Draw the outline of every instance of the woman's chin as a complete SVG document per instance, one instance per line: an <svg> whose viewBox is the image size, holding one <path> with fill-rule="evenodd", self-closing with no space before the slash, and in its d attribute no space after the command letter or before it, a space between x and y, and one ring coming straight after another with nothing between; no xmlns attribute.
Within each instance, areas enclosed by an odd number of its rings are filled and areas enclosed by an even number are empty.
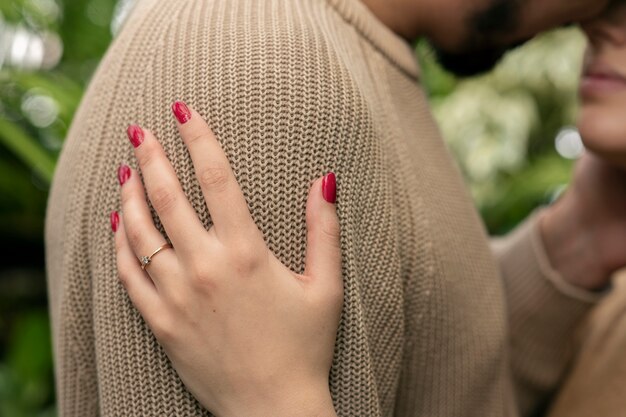
<svg viewBox="0 0 626 417"><path fill-rule="evenodd" d="M626 170L626 153L622 154L609 153L605 153L594 151L593 149L589 149L590 151L599 156L608 162L612 165L617 167L623 170Z"/></svg>
<svg viewBox="0 0 626 417"><path fill-rule="evenodd" d="M626 120L619 115L605 109L601 111L594 111L588 108L583 108L579 116L577 126L582 138L586 149L614 164L626 169Z"/></svg>
<svg viewBox="0 0 626 417"><path fill-rule="evenodd" d="M583 136L583 142L587 150L604 159L614 165L626 170L626 147L622 146L616 146L610 141L599 140Z"/></svg>

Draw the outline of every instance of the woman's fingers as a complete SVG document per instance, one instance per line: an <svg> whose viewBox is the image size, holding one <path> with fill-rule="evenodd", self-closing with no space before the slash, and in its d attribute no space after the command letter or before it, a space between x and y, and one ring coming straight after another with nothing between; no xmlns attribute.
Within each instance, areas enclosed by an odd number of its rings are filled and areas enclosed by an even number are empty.
<svg viewBox="0 0 626 417"><path fill-rule="evenodd" d="M184 193L174 170L159 142L151 132L136 125L130 125L127 131L128 137L135 149L135 155L142 172L147 194L175 248L180 248L182 253L191 254L195 252L196 247L195 243L205 231L195 211Z"/></svg>
<svg viewBox="0 0 626 417"><path fill-rule="evenodd" d="M172 111L176 117L182 138L189 150L199 182L217 234L221 239L239 238L248 236L247 232L256 227L251 217L247 203L232 171L230 163L213 132L199 114L182 102L175 102L172 106Z"/></svg>
<svg viewBox="0 0 626 417"><path fill-rule="evenodd" d="M336 210L336 181L335 174L331 173L315 181L311 188L308 199L306 211L307 229L307 247L305 276L324 281L325 287L339 288L341 281L341 265L340 232L339 222Z"/></svg>
<svg viewBox="0 0 626 417"><path fill-rule="evenodd" d="M125 165L121 165L118 169L118 177L121 188L121 197L122 209L125 219L125 229L124 234L138 266L140 257L151 255L159 247L167 242L155 226L145 196L145 191L136 171ZM174 252L169 249L160 252L157 259L147 267L156 286L160 288L162 284L158 277L165 275L156 273L160 271L172 271L177 262Z"/></svg>
<svg viewBox="0 0 626 417"><path fill-rule="evenodd" d="M126 233L124 221L119 213L115 211L110 214L111 226L115 235L116 261L119 279L129 295L131 300L137 309L147 321L158 313L161 309L161 301L154 285L150 278L140 267L136 257L129 244Z"/></svg>

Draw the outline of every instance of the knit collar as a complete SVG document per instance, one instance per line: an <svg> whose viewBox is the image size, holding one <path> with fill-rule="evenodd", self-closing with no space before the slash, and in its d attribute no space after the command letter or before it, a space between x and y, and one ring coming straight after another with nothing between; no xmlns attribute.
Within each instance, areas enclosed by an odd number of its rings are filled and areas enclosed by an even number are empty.
<svg viewBox="0 0 626 417"><path fill-rule="evenodd" d="M418 80L420 73L420 69L414 49L408 42L396 34L379 20L360 0L328 0L331 6L336 9L341 16L358 30L360 34L372 44L395 65L412 78Z"/></svg>

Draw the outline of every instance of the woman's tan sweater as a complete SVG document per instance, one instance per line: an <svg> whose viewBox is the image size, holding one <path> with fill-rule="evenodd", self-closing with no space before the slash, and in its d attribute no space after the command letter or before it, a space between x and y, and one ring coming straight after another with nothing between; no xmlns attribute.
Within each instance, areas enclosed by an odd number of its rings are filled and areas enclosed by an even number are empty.
<svg viewBox="0 0 626 417"><path fill-rule="evenodd" d="M329 382L339 416L475 416L479 417L526 416L542 405L559 382L568 362L571 331L592 305L592 298L571 288L548 265L534 218L497 246L498 267L481 221L435 125L420 83L420 73L411 47L381 24L358 0L141 0L103 60L76 115L60 159L49 202L46 233L47 260L60 416L208 416L184 387L117 279L113 238L108 221L109 212L120 207L116 168L122 161L136 166L124 129L131 122L153 129L162 143L204 225L211 223L188 155L168 108L178 98L191 103L210 122L229 156L252 213L270 248L293 270L302 271L305 257L305 204L310 181L330 170L337 172L345 303Z"/></svg>
<svg viewBox="0 0 626 417"><path fill-rule="evenodd" d="M553 404L549 417L626 417L626 270L615 276L613 292L588 316L579 333L580 344L575 364Z"/></svg>

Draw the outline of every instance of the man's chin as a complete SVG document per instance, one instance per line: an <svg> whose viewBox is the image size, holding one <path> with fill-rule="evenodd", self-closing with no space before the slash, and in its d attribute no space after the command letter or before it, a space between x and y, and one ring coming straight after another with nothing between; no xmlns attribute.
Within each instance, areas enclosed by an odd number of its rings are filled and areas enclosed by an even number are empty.
<svg viewBox="0 0 626 417"><path fill-rule="evenodd" d="M494 47L478 48L467 47L464 52L449 52L434 45L433 47L437 60L442 67L457 76L462 77L476 76L491 71L508 51L515 49L529 41L532 37L515 42L515 43L505 47Z"/></svg>
<svg viewBox="0 0 626 417"><path fill-rule="evenodd" d="M508 49L495 49L457 53L451 53L435 47L434 49L438 63L448 71L459 77L466 77L479 75L487 72L491 70L495 67Z"/></svg>

